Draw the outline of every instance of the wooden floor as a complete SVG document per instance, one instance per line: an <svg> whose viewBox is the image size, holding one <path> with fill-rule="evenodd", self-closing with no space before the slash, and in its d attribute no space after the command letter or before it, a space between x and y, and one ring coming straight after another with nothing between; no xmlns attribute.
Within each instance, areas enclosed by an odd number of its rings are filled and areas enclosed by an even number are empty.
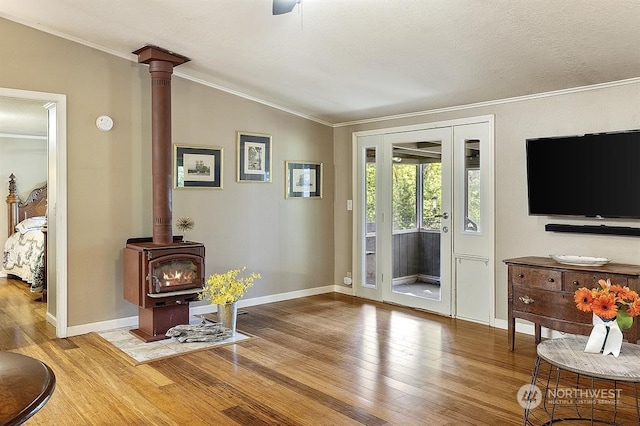
<svg viewBox="0 0 640 426"><path fill-rule="evenodd" d="M259 337L241 343L135 366L123 354L94 333L55 340L53 327L45 325L43 303L34 302L5 279L0 278L0 349L25 354L42 360L54 370L58 381L55 393L42 410L29 420L28 425L356 425L521 425L522 410L515 396L519 388L530 381L535 355L533 336L518 335L516 352L507 351L507 331L333 293L246 308L247 314L238 316L238 329Z"/></svg>

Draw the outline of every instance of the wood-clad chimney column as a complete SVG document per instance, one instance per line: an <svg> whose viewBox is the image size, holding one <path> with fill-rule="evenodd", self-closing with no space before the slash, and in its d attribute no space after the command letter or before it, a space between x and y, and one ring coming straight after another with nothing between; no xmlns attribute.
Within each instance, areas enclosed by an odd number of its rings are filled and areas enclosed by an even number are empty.
<svg viewBox="0 0 640 426"><path fill-rule="evenodd" d="M171 75L173 71L173 65L169 62L153 60L149 64L149 70L151 74L152 118L152 179L153 201L153 242L157 244L170 244L172 240L172 206L171 165L171 143L172 139L171 126Z"/></svg>
<svg viewBox="0 0 640 426"><path fill-rule="evenodd" d="M138 62L148 64L151 77L152 114L152 174L153 208L153 244L169 244L173 242L172 227L172 169L171 158L172 154L171 109L171 77L174 67L190 60L185 57L154 46L146 46L132 53L138 54Z"/></svg>

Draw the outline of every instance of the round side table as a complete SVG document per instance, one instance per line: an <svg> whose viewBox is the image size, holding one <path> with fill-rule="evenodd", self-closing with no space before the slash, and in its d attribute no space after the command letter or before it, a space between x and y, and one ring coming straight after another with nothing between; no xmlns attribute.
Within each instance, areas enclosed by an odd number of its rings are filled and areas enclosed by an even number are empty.
<svg viewBox="0 0 640 426"><path fill-rule="evenodd" d="M48 365L38 360L21 354L0 351L0 425L18 425L23 423L44 406L51 396L55 388L55 375Z"/></svg>
<svg viewBox="0 0 640 426"><path fill-rule="evenodd" d="M640 383L640 345L623 343L619 357L583 352L588 338L583 336L546 340L537 345L537 356L532 376L531 386L521 402L524 406L523 425L551 425L555 423L562 423L622 425L640 425L640 408L638 402L638 383Z"/></svg>

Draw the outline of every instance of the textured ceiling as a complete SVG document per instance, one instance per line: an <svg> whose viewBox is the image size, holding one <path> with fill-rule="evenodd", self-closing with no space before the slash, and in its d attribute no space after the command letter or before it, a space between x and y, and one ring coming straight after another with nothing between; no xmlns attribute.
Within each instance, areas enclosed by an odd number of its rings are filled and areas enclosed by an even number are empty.
<svg viewBox="0 0 640 426"><path fill-rule="evenodd" d="M305 0L290 13L277 16L271 14L271 0L55 0L0 0L0 16L136 61L131 51L150 43L192 58L190 62L175 69L175 75L190 78L328 124L335 124L462 105L640 77L640 0Z"/></svg>

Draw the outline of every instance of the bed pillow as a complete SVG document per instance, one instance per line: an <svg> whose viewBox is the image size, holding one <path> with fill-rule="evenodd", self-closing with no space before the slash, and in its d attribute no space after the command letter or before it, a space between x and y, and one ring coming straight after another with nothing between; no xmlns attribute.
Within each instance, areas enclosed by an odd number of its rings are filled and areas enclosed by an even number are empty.
<svg viewBox="0 0 640 426"><path fill-rule="evenodd" d="M16 231L22 234L26 233L27 231L35 229L39 229L46 225L47 221L45 216L38 216L34 217L28 218L20 222L16 227Z"/></svg>

